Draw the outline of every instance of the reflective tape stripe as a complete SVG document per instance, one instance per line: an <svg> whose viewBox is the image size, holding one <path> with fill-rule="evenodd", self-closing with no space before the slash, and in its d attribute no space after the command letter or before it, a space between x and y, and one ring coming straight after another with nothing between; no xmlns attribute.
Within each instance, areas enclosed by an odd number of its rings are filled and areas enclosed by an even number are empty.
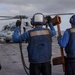
<svg viewBox="0 0 75 75"><path fill-rule="evenodd" d="M47 30L42 30L38 31L34 31L30 32L30 35L33 36L41 35L45 35L49 34L49 31Z"/></svg>
<svg viewBox="0 0 75 75"><path fill-rule="evenodd" d="M75 32L75 29L70 29L71 32Z"/></svg>

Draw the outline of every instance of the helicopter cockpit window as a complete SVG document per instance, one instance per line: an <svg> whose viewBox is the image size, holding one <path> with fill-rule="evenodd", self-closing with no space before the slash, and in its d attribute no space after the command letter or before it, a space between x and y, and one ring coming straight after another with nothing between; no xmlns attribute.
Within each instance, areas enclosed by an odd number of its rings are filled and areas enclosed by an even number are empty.
<svg viewBox="0 0 75 75"><path fill-rule="evenodd" d="M10 30L10 27L7 27L7 30Z"/></svg>
<svg viewBox="0 0 75 75"><path fill-rule="evenodd" d="M7 25L3 27L2 30L3 31L4 31L8 29L8 25Z"/></svg>

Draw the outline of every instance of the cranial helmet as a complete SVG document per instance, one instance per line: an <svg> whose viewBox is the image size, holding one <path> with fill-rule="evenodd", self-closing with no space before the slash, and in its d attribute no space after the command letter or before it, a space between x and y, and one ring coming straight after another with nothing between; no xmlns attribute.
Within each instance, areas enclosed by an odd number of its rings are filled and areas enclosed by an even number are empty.
<svg viewBox="0 0 75 75"><path fill-rule="evenodd" d="M35 14L34 14L31 20L31 24L34 25L43 25L44 23L44 15L41 13L37 13Z"/></svg>
<svg viewBox="0 0 75 75"><path fill-rule="evenodd" d="M70 23L73 25L75 25L75 15L73 15L70 19Z"/></svg>

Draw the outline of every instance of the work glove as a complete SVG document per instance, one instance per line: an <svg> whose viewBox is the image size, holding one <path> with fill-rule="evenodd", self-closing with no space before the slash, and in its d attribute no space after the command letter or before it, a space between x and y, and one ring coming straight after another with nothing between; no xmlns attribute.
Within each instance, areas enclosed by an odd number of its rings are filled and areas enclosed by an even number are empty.
<svg viewBox="0 0 75 75"><path fill-rule="evenodd" d="M46 23L46 24L50 24L50 23L52 20L51 16L49 15L45 17Z"/></svg>
<svg viewBox="0 0 75 75"><path fill-rule="evenodd" d="M16 27L20 27L21 26L21 22L22 21L18 20L16 22Z"/></svg>
<svg viewBox="0 0 75 75"><path fill-rule="evenodd" d="M61 35L56 38L58 39L62 37L63 36Z"/></svg>

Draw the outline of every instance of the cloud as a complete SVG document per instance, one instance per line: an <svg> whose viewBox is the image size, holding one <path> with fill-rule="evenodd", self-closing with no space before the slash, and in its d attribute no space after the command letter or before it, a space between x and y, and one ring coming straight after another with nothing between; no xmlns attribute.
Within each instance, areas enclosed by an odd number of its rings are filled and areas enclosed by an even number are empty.
<svg viewBox="0 0 75 75"><path fill-rule="evenodd" d="M56 13L69 12L74 12L75 10L75 0L0 0L0 2L3 6L4 5L5 8L11 10L11 9L14 10L14 9L18 11L19 11L19 13L17 12L16 14L22 14L27 13L29 16L29 12L31 16L31 14L37 12L48 13L48 14L52 13Z"/></svg>
<svg viewBox="0 0 75 75"><path fill-rule="evenodd" d="M70 12L74 13L75 11L75 0L0 0L0 15L5 15L9 16L14 15L12 16L19 15L26 15L30 17L34 15L33 14L40 12L45 14L49 14L48 15L52 13L67 13L65 12L70 13ZM65 16L62 18L66 19ZM68 16L67 20L69 18Z"/></svg>

